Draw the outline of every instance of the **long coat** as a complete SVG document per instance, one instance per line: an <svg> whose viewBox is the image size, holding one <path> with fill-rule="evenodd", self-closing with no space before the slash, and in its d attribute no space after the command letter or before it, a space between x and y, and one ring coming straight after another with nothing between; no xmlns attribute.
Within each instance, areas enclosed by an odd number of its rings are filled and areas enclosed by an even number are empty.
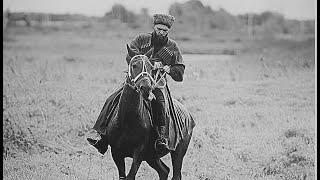
<svg viewBox="0 0 320 180"><path fill-rule="evenodd" d="M170 65L170 71L169 75L171 76L173 80L180 82L183 80L183 76L185 67L179 48L176 42L169 38L167 42L162 48L152 55L152 59L156 59L162 62L163 65ZM107 99L93 128L98 132L103 135L107 134L106 130L108 124L112 118L116 118L117 110L117 106L119 102L121 94L123 88L121 87L110 95ZM144 54L150 50L154 46L151 42L151 37L152 37L151 33L138 34L130 44L129 47L135 51L141 53L139 54ZM169 102L170 110L172 115L176 116L172 108L173 106L170 92L167 85L164 90ZM128 65L132 57L131 57L127 53L126 60Z"/></svg>

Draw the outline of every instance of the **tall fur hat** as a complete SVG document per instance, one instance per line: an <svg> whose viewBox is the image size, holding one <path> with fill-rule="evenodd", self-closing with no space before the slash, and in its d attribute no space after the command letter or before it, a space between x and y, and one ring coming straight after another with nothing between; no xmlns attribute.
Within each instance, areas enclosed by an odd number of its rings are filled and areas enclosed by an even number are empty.
<svg viewBox="0 0 320 180"><path fill-rule="evenodd" d="M154 14L153 16L154 20L153 23L154 25L158 24L162 24L167 26L170 29L173 24L173 23L175 20L175 18L173 16L165 14Z"/></svg>

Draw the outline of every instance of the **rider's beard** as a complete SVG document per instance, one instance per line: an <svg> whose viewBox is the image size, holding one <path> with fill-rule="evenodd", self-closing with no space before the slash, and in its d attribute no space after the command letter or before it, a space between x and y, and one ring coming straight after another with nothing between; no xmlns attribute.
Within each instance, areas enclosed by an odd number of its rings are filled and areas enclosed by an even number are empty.
<svg viewBox="0 0 320 180"><path fill-rule="evenodd" d="M167 43L168 35L166 34L167 35L162 35L159 33L154 32L153 34L153 38L155 45L163 45Z"/></svg>
<svg viewBox="0 0 320 180"><path fill-rule="evenodd" d="M163 35L159 33L160 34L156 34L156 39L161 42L164 42L166 40L167 36L168 35Z"/></svg>

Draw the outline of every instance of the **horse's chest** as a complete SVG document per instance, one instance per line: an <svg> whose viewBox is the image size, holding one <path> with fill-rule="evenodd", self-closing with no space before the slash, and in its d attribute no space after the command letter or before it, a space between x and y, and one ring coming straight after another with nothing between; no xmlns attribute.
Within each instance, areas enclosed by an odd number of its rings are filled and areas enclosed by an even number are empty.
<svg viewBox="0 0 320 180"><path fill-rule="evenodd" d="M148 139L148 136L149 132L148 128L142 127L136 128L138 127L131 127L133 128L128 127L121 130L121 133L116 136L113 136L112 139L112 145L113 145L118 148L125 149L129 149L133 147L139 146L139 145L147 143Z"/></svg>

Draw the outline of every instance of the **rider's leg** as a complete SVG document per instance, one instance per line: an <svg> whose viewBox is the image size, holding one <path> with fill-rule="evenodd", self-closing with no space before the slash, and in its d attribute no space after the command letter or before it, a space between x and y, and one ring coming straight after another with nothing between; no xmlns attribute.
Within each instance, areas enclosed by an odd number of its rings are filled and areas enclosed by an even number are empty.
<svg viewBox="0 0 320 180"><path fill-rule="evenodd" d="M121 87L113 93L107 98L105 103L99 115L93 128L95 130L100 134L106 134L106 129L110 119L109 115L111 115L115 109L116 106L119 101L121 92L122 92L123 88L124 87Z"/></svg>
<svg viewBox="0 0 320 180"><path fill-rule="evenodd" d="M153 92L156 98L153 103L154 106L152 107L156 108L156 116L158 116L154 119L156 119L155 124L156 125L158 129L159 137L156 141L156 147L165 148L163 149L168 149L168 140L166 139L165 132L166 134L165 121L166 116L165 113L165 99L164 95L160 89L157 88L153 90Z"/></svg>
<svg viewBox="0 0 320 180"><path fill-rule="evenodd" d="M93 129L93 137L87 138L88 142L96 148L102 154L103 154L107 151L108 145L108 140L104 134L106 134L106 132L107 126L111 118L111 116L114 112L116 107L116 105L119 101L120 95L124 87L120 87L119 89L112 94L107 98L105 103L94 126Z"/></svg>

